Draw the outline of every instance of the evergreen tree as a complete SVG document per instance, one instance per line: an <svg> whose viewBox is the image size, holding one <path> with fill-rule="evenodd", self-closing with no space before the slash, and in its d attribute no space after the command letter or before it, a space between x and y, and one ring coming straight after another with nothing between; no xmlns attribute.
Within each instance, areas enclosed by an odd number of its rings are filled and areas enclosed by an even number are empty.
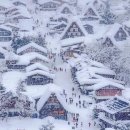
<svg viewBox="0 0 130 130"><path fill-rule="evenodd" d="M37 38L36 37L35 41L38 45L45 46L45 38L41 36L43 35L39 34Z"/></svg>
<svg viewBox="0 0 130 130"><path fill-rule="evenodd" d="M106 6L106 10L105 8L103 15L102 13L100 23L103 24L108 24L106 25L110 24L114 24L115 20L116 20L116 16L111 12L109 1L105 1L107 2L104 2Z"/></svg>
<svg viewBox="0 0 130 130"><path fill-rule="evenodd" d="M30 42L30 38L28 37L24 37L22 38L14 38L11 45L15 52L19 47L20 47L25 45L29 43Z"/></svg>

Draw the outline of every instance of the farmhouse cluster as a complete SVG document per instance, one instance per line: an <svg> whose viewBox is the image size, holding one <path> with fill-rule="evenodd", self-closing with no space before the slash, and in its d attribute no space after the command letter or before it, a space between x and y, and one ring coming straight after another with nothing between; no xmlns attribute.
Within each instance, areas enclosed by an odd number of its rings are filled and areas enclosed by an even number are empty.
<svg viewBox="0 0 130 130"><path fill-rule="evenodd" d="M9 117L15 117L20 116L25 117L38 118L42 119L46 117L51 116L57 119L67 120L69 123L73 120L78 122L81 112L89 111L89 107L93 106L93 110L92 117L93 115L97 126L101 128L101 130L105 130L105 128L112 128L121 130L130 123L130 99L124 98L123 93L126 87L124 82L117 79L116 77L116 73L108 67L101 63L96 61L96 59L90 59L87 55L86 51L87 45L100 42L101 46L115 47L119 49L119 50L127 45L130 37L130 22L125 22L119 23L118 19L113 22L103 18L103 11L106 11L106 4L100 0L93 0L86 3L84 8L80 8L76 0L70 0L69 2L62 0L38 0L34 1L35 7L28 7L26 0L5 0L6 2L0 2L0 117L3 119ZM60 73L70 74L71 80L73 85L69 84L69 89L65 88L68 81L64 81L63 86L58 84L57 76ZM106 21L112 23L108 24L104 24Z"/></svg>

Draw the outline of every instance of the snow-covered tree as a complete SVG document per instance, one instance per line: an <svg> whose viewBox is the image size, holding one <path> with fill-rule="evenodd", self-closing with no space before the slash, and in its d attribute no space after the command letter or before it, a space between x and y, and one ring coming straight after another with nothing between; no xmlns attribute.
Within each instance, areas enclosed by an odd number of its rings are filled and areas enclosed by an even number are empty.
<svg viewBox="0 0 130 130"><path fill-rule="evenodd" d="M120 56L120 50L115 46L103 46L102 43L93 43L95 44L86 46L86 52L89 57L90 58L97 61L102 63L105 64L107 64L110 68L110 63L114 60L118 59Z"/></svg>
<svg viewBox="0 0 130 130"><path fill-rule="evenodd" d="M35 38L35 41L38 45L45 46L46 42L45 43L45 38L41 36L43 35L39 34L38 37Z"/></svg>
<svg viewBox="0 0 130 130"><path fill-rule="evenodd" d="M20 92L24 92L25 90L25 86L24 81L20 80L19 81L17 88L17 91L16 91L18 95Z"/></svg>
<svg viewBox="0 0 130 130"><path fill-rule="evenodd" d="M90 58L94 60L102 63L110 68L115 71L116 75L117 74L116 78L120 80L125 82L125 84L130 85L130 68L129 66L130 62L130 58L128 53L126 53L130 50L128 48L128 51L122 51L117 47L113 45L114 46L103 46L102 43L93 43L95 44L86 46L86 53L89 57Z"/></svg>
<svg viewBox="0 0 130 130"><path fill-rule="evenodd" d="M101 18L100 23L103 24L114 24L114 23L116 19L116 17L112 12L110 8L110 6L109 1L105 1L107 2L104 2L106 6L106 8L101 16Z"/></svg>
<svg viewBox="0 0 130 130"><path fill-rule="evenodd" d="M53 130L54 126L52 123L48 123L47 125L42 125L40 129L38 130Z"/></svg>
<svg viewBox="0 0 130 130"><path fill-rule="evenodd" d="M12 48L16 51L18 48L27 44L30 42L30 37L22 37L24 38L16 37L18 38L14 38L12 41L12 45L11 43Z"/></svg>
<svg viewBox="0 0 130 130"><path fill-rule="evenodd" d="M34 107L33 102L31 102L27 96L20 93L19 94L18 99L16 103L15 104L15 109L17 109L18 110L21 117L32 117L34 111Z"/></svg>
<svg viewBox="0 0 130 130"><path fill-rule="evenodd" d="M130 75L129 77L130 73L130 65L129 67L130 63L130 56L129 58L130 53L129 53L125 50L126 51L122 51L122 53L121 53L119 58L117 60L113 61L112 65L111 63L111 69L112 67L113 71L114 69L117 74L117 78L123 81L128 85L130 85Z"/></svg>

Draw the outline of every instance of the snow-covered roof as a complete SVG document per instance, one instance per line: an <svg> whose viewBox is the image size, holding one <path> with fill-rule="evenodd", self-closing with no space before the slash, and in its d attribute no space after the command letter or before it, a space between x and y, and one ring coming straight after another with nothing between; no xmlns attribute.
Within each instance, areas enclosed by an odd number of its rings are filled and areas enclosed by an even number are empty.
<svg viewBox="0 0 130 130"><path fill-rule="evenodd" d="M63 15L62 11L66 8L68 8L70 12L69 14L70 14L74 15L76 11L74 8L74 7L71 6L66 3L62 4L58 9L57 12L62 14ZM68 14L67 13L67 15L68 15Z"/></svg>
<svg viewBox="0 0 130 130"><path fill-rule="evenodd" d="M61 104L68 112L75 113L79 113L79 109L78 109L73 106L73 107L68 104L67 105L65 98L60 94L63 93L63 89L61 87L54 84L49 84L46 86L41 86L46 89L43 90L45 90L42 97L40 98L37 104L37 110L40 111L45 103L51 95L53 93L54 93ZM84 112L84 110L81 111Z"/></svg>
<svg viewBox="0 0 130 130"><path fill-rule="evenodd" d="M116 130L113 128L105 128L105 130Z"/></svg>
<svg viewBox="0 0 130 130"><path fill-rule="evenodd" d="M32 25L33 27L32 19L19 19L19 23L17 23L17 25L20 29L20 31L27 30L25 31L30 31L31 33L32 34L33 34Z"/></svg>
<svg viewBox="0 0 130 130"><path fill-rule="evenodd" d="M12 6L14 5L8 0L3 0L5 1L1 0L0 1L0 6L2 6L6 8L8 8Z"/></svg>
<svg viewBox="0 0 130 130"><path fill-rule="evenodd" d="M107 80L103 79L105 80L102 80L102 81L87 88L88 89L94 90L98 90L105 87L110 86L108 85L121 89L125 89L125 87L121 84Z"/></svg>
<svg viewBox="0 0 130 130"><path fill-rule="evenodd" d="M36 59L34 58L42 59L40 60L44 61L48 63L49 61L50 60L46 57L42 55L35 52L30 52L32 53L27 53L23 55L19 56L19 63L24 64L29 64L31 60Z"/></svg>
<svg viewBox="0 0 130 130"><path fill-rule="evenodd" d="M0 46L0 53L4 53L2 54L7 55L8 53L8 51L4 49Z"/></svg>
<svg viewBox="0 0 130 130"><path fill-rule="evenodd" d="M8 31L11 31L12 33L12 29L11 28L4 25L0 25L0 28L4 29Z"/></svg>
<svg viewBox="0 0 130 130"><path fill-rule="evenodd" d="M91 84L93 85L94 84L98 83L102 81L102 79L96 79L88 78L83 76L79 77L77 75L77 79L80 84L80 85Z"/></svg>
<svg viewBox="0 0 130 130"><path fill-rule="evenodd" d="M43 52L47 53L47 50L41 46L40 46L37 44L33 42L32 42L30 43L29 43L17 49L17 54L18 54L27 49L31 47L33 47Z"/></svg>
<svg viewBox="0 0 130 130"><path fill-rule="evenodd" d="M95 15L90 15L89 13L88 18L90 16L94 17L98 17L99 18L100 17L97 10L95 8L93 4L88 4L87 6L86 4L87 8L85 7L84 12L84 16L86 16L86 14L90 8L91 9L94 11Z"/></svg>
<svg viewBox="0 0 130 130"><path fill-rule="evenodd" d="M57 98L60 99L62 98L59 98L58 97L60 97L60 93L64 92L63 91L62 88L54 84L49 84L44 86L44 90L43 95L38 102L37 107L38 112L40 109L41 111L41 109L47 100L51 95L53 93L55 93L57 97ZM64 101L60 102L63 103L63 102Z"/></svg>
<svg viewBox="0 0 130 130"><path fill-rule="evenodd" d="M88 57L88 56L84 54L80 55L76 54L75 56L74 54L75 58L71 58L68 62L69 63L71 67L76 67L77 71L76 72L76 77L77 81L81 84L79 85L92 84L97 84L103 82L107 79L109 82L110 84L110 81L113 82L121 84L117 81L114 81L114 79L108 78L102 75L110 75L114 76L116 75L114 71L110 70L109 68L98 62L94 61L89 58ZM118 84L113 84L116 85Z"/></svg>
<svg viewBox="0 0 130 130"><path fill-rule="evenodd" d="M82 23L78 18L74 17L73 16L70 20L69 18L69 22L67 26L61 35L61 40L65 34L73 23L76 23L83 33L85 35L81 37L83 38L88 35ZM73 38L67 38L70 39L75 39Z"/></svg>
<svg viewBox="0 0 130 130"><path fill-rule="evenodd" d="M84 84L95 83L93 84L98 83L101 81L103 81L101 80L106 78L100 75L101 74L110 75L114 75L116 74L112 71L108 69L97 68L93 67L83 66L85 67L81 67L79 71L76 72L76 77L78 81L81 85Z"/></svg>
<svg viewBox="0 0 130 130"><path fill-rule="evenodd" d="M130 27L130 20L128 21L123 22L123 25L125 25L129 27Z"/></svg>
<svg viewBox="0 0 130 130"><path fill-rule="evenodd" d="M5 26L6 26L12 29L12 28L16 28L19 29L19 28L16 24L10 23L6 23Z"/></svg>
<svg viewBox="0 0 130 130"><path fill-rule="evenodd" d="M114 114L119 112L129 107L130 107L130 102L126 99L122 97L117 96L112 99L102 102L98 104L98 108L103 110L111 114Z"/></svg>
<svg viewBox="0 0 130 130"><path fill-rule="evenodd" d="M71 66L72 67L76 66L75 67L77 66L78 67L77 65L79 64L83 70L83 66L86 65L84 66L89 66L94 67L98 69L98 68L107 69L109 68L107 67L101 63L93 60L91 59L85 54L77 55L79 54L74 54L74 57L76 58L71 58L71 59L67 61Z"/></svg>
<svg viewBox="0 0 130 130"><path fill-rule="evenodd" d="M8 18L17 18L23 16L21 17L27 18L29 18L27 19L31 18L31 16L29 12L25 6L22 6L18 7L12 6L12 7L7 9L6 13L8 14Z"/></svg>
<svg viewBox="0 0 130 130"><path fill-rule="evenodd" d="M61 46L64 47L73 45L81 43L84 43L85 39L84 37L78 37L76 38L71 38L65 39L61 41L59 42L61 42Z"/></svg>
<svg viewBox="0 0 130 130"><path fill-rule="evenodd" d="M25 16L23 17L31 18L31 16L29 12L26 7L22 6L24 7L18 7L18 12L20 12L20 15ZM18 16L19 16L19 15L18 14Z"/></svg>
<svg viewBox="0 0 130 130"><path fill-rule="evenodd" d="M118 23L116 23L112 25L107 31L105 35L108 37L113 38L115 35L119 30L121 27L124 31L126 30L124 30L122 25Z"/></svg>
<svg viewBox="0 0 130 130"><path fill-rule="evenodd" d="M22 4L26 5L26 2L23 0L22 1L22 2L19 0L13 0L13 4L17 2Z"/></svg>
<svg viewBox="0 0 130 130"><path fill-rule="evenodd" d="M31 65L30 65L26 67L26 72L28 72L32 71L36 69L39 69L44 71L49 72L49 68L46 66L40 63L36 63Z"/></svg>
<svg viewBox="0 0 130 130"><path fill-rule="evenodd" d="M96 74L101 74L112 75L116 75L116 73L114 71L107 68L102 68L92 67L88 67L88 71L89 71Z"/></svg>
<svg viewBox="0 0 130 130"><path fill-rule="evenodd" d="M27 72L26 72L25 76L26 74L26 77L31 76L37 74L44 75L53 79L55 75L51 73L41 70L35 70Z"/></svg>
<svg viewBox="0 0 130 130"><path fill-rule="evenodd" d="M63 18L67 20L68 20L68 16L61 14L56 14L58 15L55 15L49 19L51 20L55 20L58 19L56 20Z"/></svg>

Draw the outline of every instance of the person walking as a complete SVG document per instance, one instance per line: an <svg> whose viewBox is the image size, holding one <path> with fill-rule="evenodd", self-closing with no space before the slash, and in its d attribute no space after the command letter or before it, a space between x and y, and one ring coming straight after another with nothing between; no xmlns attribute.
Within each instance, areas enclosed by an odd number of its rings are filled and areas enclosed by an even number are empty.
<svg viewBox="0 0 130 130"><path fill-rule="evenodd" d="M96 126L96 122L94 120L94 126Z"/></svg>
<svg viewBox="0 0 130 130"><path fill-rule="evenodd" d="M91 127L91 123L89 121L89 127Z"/></svg>

